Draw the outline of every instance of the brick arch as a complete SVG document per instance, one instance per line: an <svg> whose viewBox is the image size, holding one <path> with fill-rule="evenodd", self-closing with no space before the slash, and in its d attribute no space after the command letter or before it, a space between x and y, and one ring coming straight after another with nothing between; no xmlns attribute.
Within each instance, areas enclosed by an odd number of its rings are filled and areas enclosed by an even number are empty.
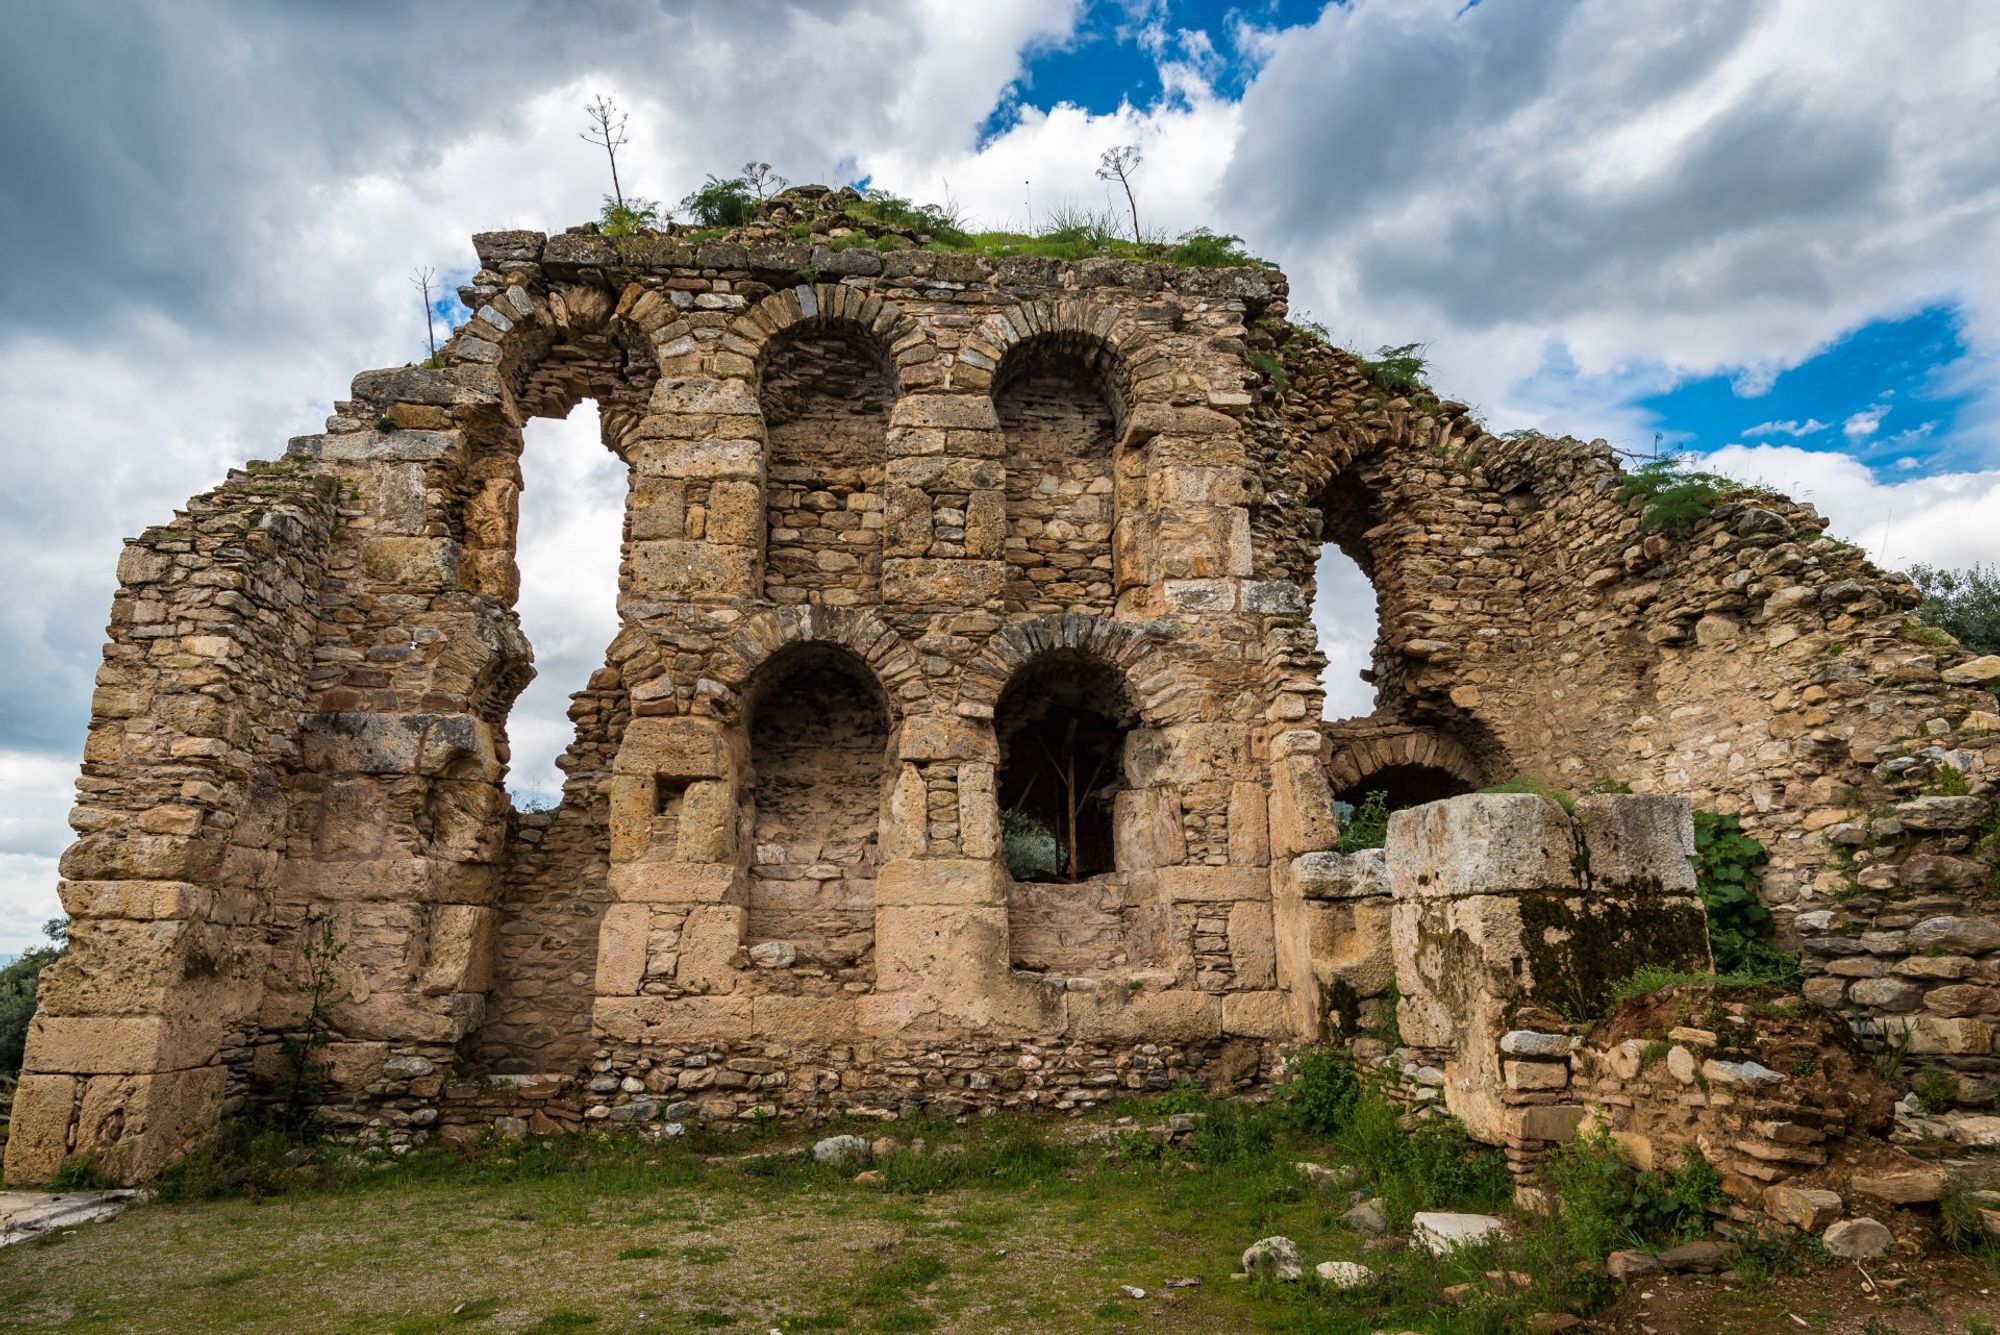
<svg viewBox="0 0 2000 1335"><path fill-rule="evenodd" d="M1102 368L1117 426L1122 433L1137 402L1167 399L1171 381L1166 375L1144 376L1138 370L1154 358L1154 338L1125 312L1082 299L1059 299L1024 303L990 315L968 336L959 353L961 368L970 367L988 373L983 388L996 395L1006 386L1011 368L1040 349L1071 349Z"/></svg>
<svg viewBox="0 0 2000 1335"><path fill-rule="evenodd" d="M811 643L845 648L872 671L882 688L894 721L930 710L931 692L921 661L913 649L872 610L803 605L763 612L745 621L719 648L710 670L696 689L691 712L707 713L733 720L741 715L747 690L763 665L785 650Z"/></svg>
<svg viewBox="0 0 2000 1335"><path fill-rule="evenodd" d="M903 367L931 359L923 351L930 338L918 321L892 303L865 291L836 284L804 284L770 294L730 324L724 350L749 358L754 368L750 381L757 384L770 355L792 336L812 329L847 328L858 332L882 351L885 367L899 395L905 392Z"/></svg>
<svg viewBox="0 0 2000 1335"><path fill-rule="evenodd" d="M1157 638L1139 626L1076 612L1017 622L995 632L977 657L963 671L957 695L959 702L992 711L1009 682L1020 669L1052 652L1072 652L1098 659L1120 672L1140 719L1151 726L1187 718L1195 712L1196 700L1165 659Z"/></svg>
<svg viewBox="0 0 2000 1335"><path fill-rule="evenodd" d="M1326 766L1328 779L1335 792L1350 790L1366 781L1370 776L1401 765L1443 771L1474 789L1486 783L1484 770L1470 750L1452 736L1432 729L1409 726L1371 736L1356 737L1343 742L1336 739L1334 752Z"/></svg>

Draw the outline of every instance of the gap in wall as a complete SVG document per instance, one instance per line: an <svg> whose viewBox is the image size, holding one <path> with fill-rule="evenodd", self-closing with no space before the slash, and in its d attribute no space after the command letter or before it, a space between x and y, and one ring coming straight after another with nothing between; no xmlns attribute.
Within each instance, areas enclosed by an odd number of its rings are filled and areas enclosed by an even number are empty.
<svg viewBox="0 0 2000 1335"><path fill-rule="evenodd" d="M1317 585L1312 614L1320 649L1328 661L1321 678L1325 693L1324 718L1336 720L1368 716L1374 711L1375 688L1359 674L1369 668L1378 630L1378 609L1374 586L1358 565L1333 543L1324 544L1317 567Z"/></svg>
<svg viewBox="0 0 2000 1335"><path fill-rule="evenodd" d="M515 607L535 656L536 676L515 703L507 724L512 756L507 783L519 809L542 809L560 802L564 777L554 762L569 746L576 732L567 714L571 698L605 662L605 650L616 632L618 569L627 486L626 467L601 442L597 404L585 399L564 419L533 418L525 427L517 553L521 590Z"/></svg>

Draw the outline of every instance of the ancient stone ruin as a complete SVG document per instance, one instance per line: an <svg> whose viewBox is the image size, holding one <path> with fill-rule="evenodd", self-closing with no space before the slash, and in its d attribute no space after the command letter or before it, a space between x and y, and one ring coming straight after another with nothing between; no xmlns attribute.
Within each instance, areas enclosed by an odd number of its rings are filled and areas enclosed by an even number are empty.
<svg viewBox="0 0 2000 1335"><path fill-rule="evenodd" d="M1812 510L1760 492L1729 497L1688 533L1645 532L1603 442L1493 438L1459 405L1382 389L1355 357L1294 333L1277 271L943 253L839 221L838 194L784 197L769 224L722 237L481 234L467 321L431 365L362 373L323 431L233 475L125 549L62 872L72 949L45 977L5 1159L10 1183L43 1181L84 1150L127 1181L147 1178L239 1109L304 1091L331 1125L404 1143L474 1130L1034 1107L1065 1110L1192 1076L1221 1089L1253 1085L1298 1041L1373 1042L1398 994L1410 1072L1430 1072L1475 1130L1532 1154L1576 1124L1597 1058L1511 1035L1639 962L1707 962L1687 861L1689 804L1737 813L1772 853L1761 891L1808 964L1807 998L1951 1076L1966 1111L2000 1088L2000 942L1991 801L2000 772L1999 661L1975 661L1911 621L1914 587L1824 534ZM575 696L562 804L518 812L506 792L508 710L534 671L513 607L522 427L588 400L628 475L616 639ZM1325 723L1311 598L1326 543L1356 560L1380 598L1370 717ZM1401 805L1387 858L1337 855L1337 804L1379 788ZM1578 793L1608 781L1637 795L1581 799L1573 816L1539 796L1446 799L1523 773Z"/></svg>

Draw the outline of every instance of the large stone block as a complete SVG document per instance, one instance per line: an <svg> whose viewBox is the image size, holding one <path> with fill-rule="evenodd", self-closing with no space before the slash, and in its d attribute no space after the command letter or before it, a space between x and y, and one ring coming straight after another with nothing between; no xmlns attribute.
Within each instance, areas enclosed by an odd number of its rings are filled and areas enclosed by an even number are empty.
<svg viewBox="0 0 2000 1335"><path fill-rule="evenodd" d="M882 564L882 598L885 603L915 606L977 607L999 600L1006 579L1006 566L1002 561L940 558L886 558Z"/></svg>
<svg viewBox="0 0 2000 1335"><path fill-rule="evenodd" d="M682 928L675 979L687 991L702 993L723 993L733 990L740 975L738 959L743 940L747 914L745 909L736 905L704 904L691 909Z"/></svg>
<svg viewBox="0 0 2000 1335"><path fill-rule="evenodd" d="M600 996L637 996L646 973L649 937L653 911L650 905L639 903L618 903L605 909L599 928L595 991Z"/></svg>
<svg viewBox="0 0 2000 1335"><path fill-rule="evenodd" d="M1194 1043L1218 1037L1222 1031L1223 997L1213 994L1183 990L1158 990L1148 987L1134 988L1119 980L1102 980L1090 986L1071 985L1068 995L1068 1034L1085 1041Z"/></svg>
<svg viewBox="0 0 2000 1335"><path fill-rule="evenodd" d="M228 1072L220 1064L151 1074L95 1076L86 1081L78 1108L74 1152L95 1151L98 1162L124 1183L146 1182L218 1128Z"/></svg>
<svg viewBox="0 0 2000 1335"><path fill-rule="evenodd" d="M1228 921L1229 951L1235 987L1247 990L1268 989L1275 986L1276 959L1272 909L1268 900L1235 903L1231 905Z"/></svg>
<svg viewBox="0 0 2000 1335"><path fill-rule="evenodd" d="M753 1034L757 1037L793 1045L850 1041L860 1029L855 997L772 996L753 997L751 1014Z"/></svg>
<svg viewBox="0 0 2000 1335"><path fill-rule="evenodd" d="M23 1074L14 1093L4 1169L7 1182L16 1188L47 1183L60 1169L69 1152L69 1138L74 1116L79 1079L67 1074Z"/></svg>
<svg viewBox="0 0 2000 1335"><path fill-rule="evenodd" d="M362 545L361 572L371 583L409 592L435 592L456 586L459 574L459 550L456 543L446 538L383 536L369 539Z"/></svg>
<svg viewBox="0 0 2000 1335"><path fill-rule="evenodd" d="M1156 873L1164 901L1171 903L1225 902L1268 899L1270 891L1269 874L1265 868L1228 866L1220 867L1183 865L1160 868Z"/></svg>
<svg viewBox="0 0 2000 1335"><path fill-rule="evenodd" d="M1575 888L1578 884L1578 846L1570 819L1554 801L1528 794L1475 794L1396 811L1390 817L1387 859L1393 894L1399 899L1452 897Z"/></svg>
<svg viewBox="0 0 2000 1335"><path fill-rule="evenodd" d="M684 863L731 863L737 854L739 815L734 783L726 780L704 780L688 784L683 793L678 822L677 858Z"/></svg>
<svg viewBox="0 0 2000 1335"><path fill-rule="evenodd" d="M73 919L99 918L145 920L199 919L209 915L214 895L208 887L182 881L64 881L58 889L66 913Z"/></svg>
<svg viewBox="0 0 2000 1335"><path fill-rule="evenodd" d="M498 914L491 908L462 904L443 904L434 911L427 957L418 988L429 996L457 992L485 992L490 987Z"/></svg>
<svg viewBox="0 0 2000 1335"><path fill-rule="evenodd" d="M894 860L883 865L877 873L874 899L878 909L924 906L986 907L1005 905L1007 880L1002 866L990 859L919 858Z"/></svg>
<svg viewBox="0 0 2000 1335"><path fill-rule="evenodd" d="M717 719L696 716L636 717L626 727L613 766L614 774L660 776L683 781L726 778L734 772L732 746L725 728Z"/></svg>
<svg viewBox="0 0 2000 1335"><path fill-rule="evenodd" d="M703 541L679 540L654 540L629 542L622 582L624 597L638 600L686 598L699 601L756 597L761 591L761 563L757 548L719 545Z"/></svg>
<svg viewBox="0 0 2000 1335"><path fill-rule="evenodd" d="M1173 787L1123 789L1114 795L1113 829L1116 867L1125 870L1143 870L1180 865L1186 858L1186 843L1179 794Z"/></svg>
<svg viewBox="0 0 2000 1335"><path fill-rule="evenodd" d="M24 1069L35 1072L87 1075L141 1073L189 1068L213 1061L223 1035L222 1015L93 1017L38 1014L30 1024Z"/></svg>
<svg viewBox="0 0 2000 1335"><path fill-rule="evenodd" d="M1275 990L1225 993L1222 998L1222 1031L1225 1035L1250 1037L1277 1041L1304 1037L1298 1033L1291 1017L1288 999L1284 992Z"/></svg>
<svg viewBox="0 0 2000 1335"><path fill-rule="evenodd" d="M608 883L612 898L618 902L695 905L710 904L743 904L747 893L747 877L734 863L691 863L646 861L615 864L609 870Z"/></svg>
<svg viewBox="0 0 2000 1335"><path fill-rule="evenodd" d="M996 786L996 769L991 763L963 763L959 768L959 834L961 849L968 858L989 859L997 857L1001 849L1001 828Z"/></svg>
<svg viewBox="0 0 2000 1335"><path fill-rule="evenodd" d="M1691 805L1686 797L1651 795L1594 795L1576 799L1573 819L1582 839L1585 856L1584 872L1591 887L1602 893L1694 895L1696 882L1693 866L1694 840Z"/></svg>

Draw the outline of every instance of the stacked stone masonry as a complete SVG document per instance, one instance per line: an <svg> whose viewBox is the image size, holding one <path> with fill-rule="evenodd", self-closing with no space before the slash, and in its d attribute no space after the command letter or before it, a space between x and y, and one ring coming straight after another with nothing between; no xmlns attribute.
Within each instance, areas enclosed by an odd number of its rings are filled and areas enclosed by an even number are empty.
<svg viewBox="0 0 2000 1335"><path fill-rule="evenodd" d="M1911 626L1912 587L1826 537L1810 510L1761 493L1732 497L1687 535L1645 534L1602 444L1489 437L1459 408L1386 395L1351 357L1290 335L1281 273L829 246L828 197L805 191L781 204L816 227L812 245L772 227L714 240L484 233L463 324L433 365L361 373L327 424L127 545L62 874L74 945L46 982L8 1142L8 1180L40 1181L87 1148L122 1176L142 1179L282 1078L301 1024L331 1033L329 1118L415 1140L529 1099L549 1124L699 1115L1082 1104L1186 1075L1227 1087L1268 1076L1282 1046L1377 1025L1401 962L1387 868L1336 864L1336 798L1388 776L1429 798L1530 772L1579 791L1600 778L1737 812L1773 852L1764 892L1807 952L1813 997L1958 1074L1968 1104L1996 1079L2000 920L1992 895L1996 672ZM614 640L574 698L561 806L520 813L506 795L508 711L535 669L513 607L523 425L591 399L628 478ZM1002 856L1002 807L1050 800L1022 770L1061 718L1105 760L1071 877L1015 881ZM1325 724L1311 605L1317 556L1331 542L1362 564L1381 599L1371 718ZM327 932L340 945L317 1008L305 948ZM1283 384L1257 370L1254 354L1283 358ZM1684 919L1685 895L1646 901Z"/></svg>

